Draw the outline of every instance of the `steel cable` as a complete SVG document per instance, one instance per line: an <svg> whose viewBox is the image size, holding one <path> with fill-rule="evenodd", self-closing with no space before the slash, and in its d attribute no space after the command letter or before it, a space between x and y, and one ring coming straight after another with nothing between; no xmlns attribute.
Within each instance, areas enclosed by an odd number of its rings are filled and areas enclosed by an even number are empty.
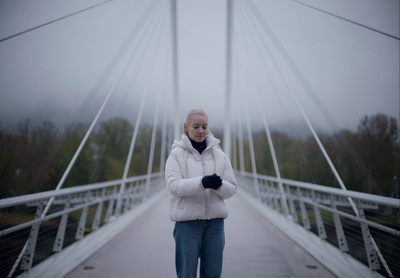
<svg viewBox="0 0 400 278"><path fill-rule="evenodd" d="M10 39L24 34L35 30L43 27L57 22L62 20L76 15L84 12L102 5L112 1L114 0L107 0L102 2L86 8L75 12L47 22L33 27L23 31L17 33L0 39L0 42L2 42Z"/></svg>
<svg viewBox="0 0 400 278"><path fill-rule="evenodd" d="M114 82L112 87L109 91L104 101L92 123L85 135L82 141L74 155L62 177L59 182L55 190L59 190L62 186L70 171L81 151L92 131L98 120L109 100L111 96L114 92L115 88L120 81L122 77L129 65L131 59L129 59L122 71L120 73L118 77ZM11 277L16 269L26 249L27 243L26 243L9 274L9 277ZM52 203L55 198L51 198L47 204L42 214L42 217L45 216ZM135 25L134 29L142 27L142 26ZM154 0L151 4L156 2ZM148 9L145 11L147 12L150 10ZM135 35L137 33L133 34L131 31L131 34ZM132 54L131 58L134 56ZM148 6L148 8L150 7L152 6ZM130 38L132 37L128 36Z"/></svg>
<svg viewBox="0 0 400 278"><path fill-rule="evenodd" d="M259 39L266 50L268 55L275 66L275 68L279 74L284 84L288 87L284 77L272 53L256 25L248 10L244 8L243 11L243 20L242 25L246 25L248 29L250 24L256 32ZM286 105L284 105L279 93L276 85L269 69L260 48L258 43L254 43L260 62L261 61L267 75L267 80L269 80L273 90L282 110L288 119L288 114L286 109ZM311 181L316 182L315 178L302 148L297 140L295 142L298 149L300 153L301 157L311 179ZM262 100L262 103L268 103L264 99L260 88L259 81L257 78L256 82L258 85L259 98ZM256 35L252 32L241 31L244 34L250 34L252 41L257 41ZM294 129L291 121L288 121L289 126L291 129L293 135L294 133ZM243 21L247 20L247 24ZM265 113L265 111L262 112Z"/></svg>
<svg viewBox="0 0 400 278"><path fill-rule="evenodd" d="M289 0L296 3L307 7L326 14L331 16L348 22L353 24L370 30L388 37L398 40L400 40L400 37L390 34L386 32L381 31L375 28L370 27L364 24L362 24L344 17L338 15L327 11L316 7L297 0Z"/></svg>

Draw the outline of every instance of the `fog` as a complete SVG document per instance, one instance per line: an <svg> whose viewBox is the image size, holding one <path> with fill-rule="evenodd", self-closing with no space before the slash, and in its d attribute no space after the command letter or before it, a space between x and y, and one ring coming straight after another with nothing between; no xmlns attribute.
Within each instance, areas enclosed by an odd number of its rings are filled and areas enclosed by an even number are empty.
<svg viewBox="0 0 400 278"><path fill-rule="evenodd" d="M28 118L35 124L48 119L60 126L74 122L91 122L110 90L114 90L101 119L118 116L127 118L135 122L140 104L144 101L144 119L151 122L158 101L163 115L171 115L175 108L172 90L172 72L170 16L168 1L130 1L126 0L102 1L60 1L50 0L24 1L0 0L0 108L0 121L3 129L11 131ZM399 0L316 1L254 1L256 13L243 1L235 1L232 46L232 120L245 121L247 112L254 129L262 126L261 117L263 110L273 127L292 125L301 130L304 123L303 117L292 95L296 98L310 120L319 129L329 133L343 128L355 129L362 116L383 113L399 119ZM226 0L178 1L178 49L179 111L182 121L190 108L201 107L209 114L211 127L221 128L224 122L226 105Z"/></svg>

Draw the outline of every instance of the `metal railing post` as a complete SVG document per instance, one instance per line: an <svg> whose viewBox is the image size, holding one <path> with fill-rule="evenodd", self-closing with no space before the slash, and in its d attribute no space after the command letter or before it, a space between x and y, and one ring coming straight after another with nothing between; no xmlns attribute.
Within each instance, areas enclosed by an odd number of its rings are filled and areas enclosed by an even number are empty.
<svg viewBox="0 0 400 278"><path fill-rule="evenodd" d="M332 209L336 212L333 212L333 215L335 227L339 249L343 252L347 252L350 250L349 249L344 231L342 225L340 218L337 212L336 200L334 195L332 193L331 196L331 205Z"/></svg>
<svg viewBox="0 0 400 278"><path fill-rule="evenodd" d="M86 223L88 211L88 207L86 205L82 210L80 219L76 233L75 238L75 239L80 240L83 238L85 230Z"/></svg>
<svg viewBox="0 0 400 278"><path fill-rule="evenodd" d="M292 195L290 190L290 186L288 185L286 185L287 194L286 192L287 198L289 202L289 206L290 214L292 215L293 219L294 222L298 222L298 218L295 205L294 203L294 199Z"/></svg>
<svg viewBox="0 0 400 278"><path fill-rule="evenodd" d="M61 218L57 233L55 242L54 243L53 248L53 252L61 252L61 251L63 247L65 232L68 220L68 213L64 213ZM66 210L70 208L71 201L70 200L71 196L69 194L67 202L65 203L64 210Z"/></svg>
<svg viewBox="0 0 400 278"><path fill-rule="evenodd" d="M307 212L301 191L302 190L298 187L297 189L299 198L299 202L301 211L302 218L302 222L305 229L310 230L311 228L311 227Z"/></svg>
<svg viewBox="0 0 400 278"><path fill-rule="evenodd" d="M97 206L97 207L94 219L92 225L92 230L98 230L98 229L100 225L104 202L103 199L105 195L105 190L103 187L102 194L102 200Z"/></svg>
<svg viewBox="0 0 400 278"><path fill-rule="evenodd" d="M32 225L30 233L29 238L26 245L26 249L23 255L23 258L21 264L21 269L27 271L31 270L34 255L38 236L41 223L42 222L38 222ZM44 206L44 202L40 201L37 208L35 215L35 219L40 219L43 212Z"/></svg>
<svg viewBox="0 0 400 278"><path fill-rule="evenodd" d="M316 220L317 228L319 237L323 239L325 239L327 238L326 231L324 225L319 208L318 207L314 205L313 207ZM317 203L316 199L315 192L316 191L312 190L312 198L314 203Z"/></svg>
<svg viewBox="0 0 400 278"><path fill-rule="evenodd" d="M372 238L368 225L362 222L360 224L366 252L369 266L371 270L376 270L380 269L379 261L378 260L377 253L374 247L372 242ZM365 219L365 216L364 211L362 205L362 201L358 200L357 204L357 208L359 213L359 217L362 219Z"/></svg>

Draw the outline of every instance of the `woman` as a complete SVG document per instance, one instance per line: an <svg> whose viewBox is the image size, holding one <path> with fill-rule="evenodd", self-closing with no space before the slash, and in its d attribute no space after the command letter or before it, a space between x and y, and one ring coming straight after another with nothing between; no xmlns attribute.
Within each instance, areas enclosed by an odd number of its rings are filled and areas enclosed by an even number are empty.
<svg viewBox="0 0 400 278"><path fill-rule="evenodd" d="M219 146L220 141L213 136L209 130L207 113L200 109L193 109L188 113L184 128L184 133L180 141L174 141L171 151L166 163L166 181L169 192L170 214L170 219L175 222L174 235L176 245L175 264L178 278L196 277L198 262L200 258L200 276L206 278L221 277L223 257L223 251L225 243L224 220L229 215L224 200L233 196L237 190L237 185L229 159Z"/></svg>

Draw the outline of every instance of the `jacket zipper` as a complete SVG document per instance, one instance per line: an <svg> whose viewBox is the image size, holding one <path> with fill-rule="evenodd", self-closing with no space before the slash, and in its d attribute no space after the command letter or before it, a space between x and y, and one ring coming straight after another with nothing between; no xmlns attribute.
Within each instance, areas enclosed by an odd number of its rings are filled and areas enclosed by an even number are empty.
<svg viewBox="0 0 400 278"><path fill-rule="evenodd" d="M205 208L205 217L207 220L208 214L208 193L206 189L204 196ZM203 158L203 154L204 152L200 155L202 168L203 176L205 175L204 168L205 170L205 166Z"/></svg>

